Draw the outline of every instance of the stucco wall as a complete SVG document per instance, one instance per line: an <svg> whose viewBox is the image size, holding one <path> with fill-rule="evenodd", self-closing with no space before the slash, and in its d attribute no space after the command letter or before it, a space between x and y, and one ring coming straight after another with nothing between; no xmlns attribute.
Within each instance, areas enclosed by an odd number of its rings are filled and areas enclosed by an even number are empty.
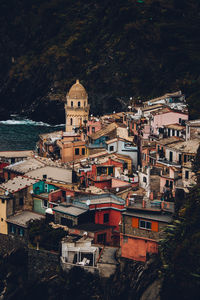
<svg viewBox="0 0 200 300"><path fill-rule="evenodd" d="M132 259L137 261L141 261L145 262L146 261L147 253L153 254L154 253L158 253L158 246L157 242L145 239L141 239L136 237L124 235L123 236L121 233L120 238L121 256L127 258Z"/></svg>

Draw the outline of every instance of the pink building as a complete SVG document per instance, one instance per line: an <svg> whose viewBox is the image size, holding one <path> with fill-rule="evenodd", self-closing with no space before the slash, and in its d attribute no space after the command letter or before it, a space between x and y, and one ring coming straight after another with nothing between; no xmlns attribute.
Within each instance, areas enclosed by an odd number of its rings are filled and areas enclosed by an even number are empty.
<svg viewBox="0 0 200 300"><path fill-rule="evenodd" d="M97 121L94 119L90 120L87 122L87 134L90 135L98 131L102 128L102 125L100 121Z"/></svg>
<svg viewBox="0 0 200 300"><path fill-rule="evenodd" d="M183 122L188 120L188 114L180 111L174 111L168 108L166 108L166 109L159 112L154 113L153 115L153 119L151 122L152 134L156 134L155 135L159 134L159 128L163 128L161 127L165 125L176 124L182 124Z"/></svg>

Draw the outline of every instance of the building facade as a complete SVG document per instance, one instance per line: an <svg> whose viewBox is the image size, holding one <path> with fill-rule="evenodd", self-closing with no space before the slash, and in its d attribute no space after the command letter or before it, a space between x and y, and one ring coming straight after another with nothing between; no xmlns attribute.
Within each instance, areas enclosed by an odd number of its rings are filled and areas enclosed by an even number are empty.
<svg viewBox="0 0 200 300"><path fill-rule="evenodd" d="M75 84L71 87L66 97L67 100L65 105L66 121L66 132L70 132L74 130L73 129L81 127L85 123L88 121L89 109L90 108L88 104L88 96L86 91L84 87L80 83L78 79Z"/></svg>

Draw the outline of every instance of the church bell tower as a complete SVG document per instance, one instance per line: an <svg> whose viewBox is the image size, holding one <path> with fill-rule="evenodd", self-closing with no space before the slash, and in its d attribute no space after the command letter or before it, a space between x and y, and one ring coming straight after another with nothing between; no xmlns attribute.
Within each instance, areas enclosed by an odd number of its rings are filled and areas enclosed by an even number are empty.
<svg viewBox="0 0 200 300"><path fill-rule="evenodd" d="M88 96L86 91L82 84L81 85L78 79L75 84L73 84L68 93L66 96L65 112L66 118L66 127L65 132L70 132L74 130L75 128L79 128L80 126L84 125L85 121L88 121L88 118L90 106L88 104Z"/></svg>

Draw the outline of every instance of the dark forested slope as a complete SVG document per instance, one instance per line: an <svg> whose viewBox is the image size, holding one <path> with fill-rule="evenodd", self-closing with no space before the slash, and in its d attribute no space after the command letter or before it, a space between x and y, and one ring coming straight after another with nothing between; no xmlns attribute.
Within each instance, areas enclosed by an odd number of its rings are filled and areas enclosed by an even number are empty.
<svg viewBox="0 0 200 300"><path fill-rule="evenodd" d="M93 0L76 1L72 0L1 0L0 19L0 97L1 101L0 116L5 116L5 109L14 112L19 112L23 110L34 117L40 118L39 111L48 112L48 96L61 99L74 81L79 78L89 93L92 112L96 113L108 111L119 108L119 103L115 100L119 97L129 98L130 96L143 99L160 95L166 92L181 89L189 96L188 100L191 116L195 119L198 115L200 76L199 78L200 60L200 37L199 33L200 23L200 2L196 0L103 0L99 1ZM55 104L49 109L50 113L42 116L48 118L50 114L54 114ZM55 102L58 109L63 106ZM61 113L58 118L63 118Z"/></svg>

